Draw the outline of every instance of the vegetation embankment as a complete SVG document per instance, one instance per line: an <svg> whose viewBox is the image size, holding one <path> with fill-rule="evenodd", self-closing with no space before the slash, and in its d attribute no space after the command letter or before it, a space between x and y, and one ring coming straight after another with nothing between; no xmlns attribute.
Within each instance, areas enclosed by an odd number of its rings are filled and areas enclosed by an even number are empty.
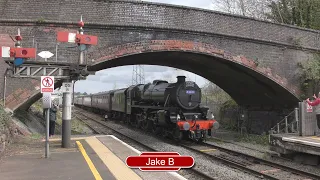
<svg viewBox="0 0 320 180"><path fill-rule="evenodd" d="M16 128L15 127L10 116L4 109L1 103L0 105L0 157L2 156L9 144L13 142L13 141L17 134L18 136L18 129Z"/></svg>
<svg viewBox="0 0 320 180"><path fill-rule="evenodd" d="M72 117L71 123L72 127L71 128L72 134L91 134L93 133L91 129L86 126L85 124L74 117ZM35 103L31 106L31 110L33 114L34 114L38 117L41 122L42 120L43 125L45 125L45 122L43 118L42 100L41 99ZM57 111L56 130L56 134L61 134L62 120L62 110L61 108Z"/></svg>
<svg viewBox="0 0 320 180"><path fill-rule="evenodd" d="M216 85L208 81L202 88L202 105L208 106L210 110L211 111L212 111L216 119L219 119L219 123L221 124L221 128L231 130L237 130L237 126L238 110L239 108L236 102L224 91Z"/></svg>

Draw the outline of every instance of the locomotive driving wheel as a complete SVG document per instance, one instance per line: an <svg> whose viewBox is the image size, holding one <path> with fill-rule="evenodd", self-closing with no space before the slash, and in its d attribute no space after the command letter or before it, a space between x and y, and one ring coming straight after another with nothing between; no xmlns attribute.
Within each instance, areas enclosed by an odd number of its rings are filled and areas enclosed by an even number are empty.
<svg viewBox="0 0 320 180"><path fill-rule="evenodd" d="M135 116L135 120L133 121L131 121L131 125L137 128L140 128L141 126L141 116L142 115L138 114Z"/></svg>
<svg viewBox="0 0 320 180"><path fill-rule="evenodd" d="M183 132L178 128L174 128L173 131L172 136L173 134L173 138L175 141L179 141L178 142L182 140L183 136Z"/></svg>
<svg viewBox="0 0 320 180"><path fill-rule="evenodd" d="M141 118L141 122L142 128L143 130L148 131L152 129L153 123L152 121L148 120L148 118L146 114L142 114Z"/></svg>
<svg viewBox="0 0 320 180"><path fill-rule="evenodd" d="M126 125L130 124L131 119L131 115L130 115L128 116L127 116L125 120L125 124L128 124Z"/></svg>
<svg viewBox="0 0 320 180"><path fill-rule="evenodd" d="M152 133L156 135L160 135L162 130L161 127L157 126L153 121L152 123Z"/></svg>

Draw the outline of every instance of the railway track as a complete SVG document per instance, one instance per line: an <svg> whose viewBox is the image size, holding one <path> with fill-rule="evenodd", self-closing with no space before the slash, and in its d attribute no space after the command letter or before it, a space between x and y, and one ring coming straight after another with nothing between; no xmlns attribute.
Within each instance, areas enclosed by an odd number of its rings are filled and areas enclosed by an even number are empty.
<svg viewBox="0 0 320 180"><path fill-rule="evenodd" d="M250 150L265 154L269 155L268 156L280 159L287 161L293 162L291 161L293 160L279 156L278 153L266 151L264 151L257 149L253 148L238 144L239 143L235 143L231 141L230 141L215 137L210 137L210 138L215 140L219 142L224 142L222 143L230 144L244 148Z"/></svg>
<svg viewBox="0 0 320 180"><path fill-rule="evenodd" d="M103 127L108 129L121 136L123 136L136 144L137 144L142 147L151 151L157 152L157 150L136 140L122 133L121 132L110 127L103 122L93 118L81 112L77 111L76 113L75 111L75 117L83 122L91 129L96 133L99 134L104 134L104 132L95 127L93 127L93 125L87 122L87 120L91 121L93 121L103 126ZM202 179L211 180L216 180L216 179L202 172L192 168L190 169L185 169L185 171L189 171L188 172L196 175ZM80 117L79 115L80 113ZM85 118L83 118L84 116ZM83 119L87 119L85 120Z"/></svg>
<svg viewBox="0 0 320 180"><path fill-rule="evenodd" d="M217 146L205 143L200 144L182 143L181 146L185 148L213 159L218 160L231 166L235 168L240 169L246 172L265 178L274 180L291 179L289 180L298 179L302 179L309 180L313 179L315 180L320 179L320 176L293 168L285 166L252 156L235 151Z"/></svg>
<svg viewBox="0 0 320 180"><path fill-rule="evenodd" d="M268 165L268 166L277 168L282 170L291 172L298 175L314 179L320 179L320 176L316 174L310 173L294 168L282 165L278 163L275 163L269 160L263 159L253 156L240 152L231 150L223 147L211 144L206 143L202 143L208 147L217 149L224 152L238 156L240 156L255 163L263 164Z"/></svg>
<svg viewBox="0 0 320 180"><path fill-rule="evenodd" d="M284 179L301 179L308 180L315 179L320 179L320 176L293 168L289 167L279 164L263 159L258 158L250 155L235 151L215 145L206 143L197 144L190 142L184 142L179 144L181 146L186 149L205 156L211 159L218 160L229 166L233 167L262 178L275 180ZM94 121L111 130L131 140L147 149L151 151L158 151L153 148L139 142L120 132L116 130L111 128L103 122L81 113L84 116L88 119ZM201 172L194 169L190 169L190 170L206 179L215 179ZM102 132L96 131L92 128L95 132L100 134ZM84 122L90 127L91 127L88 123Z"/></svg>

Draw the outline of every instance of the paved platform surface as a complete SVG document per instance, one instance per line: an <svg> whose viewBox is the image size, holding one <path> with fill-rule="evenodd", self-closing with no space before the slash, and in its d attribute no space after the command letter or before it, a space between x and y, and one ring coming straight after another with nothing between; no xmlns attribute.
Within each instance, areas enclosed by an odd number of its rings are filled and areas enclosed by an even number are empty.
<svg viewBox="0 0 320 180"><path fill-rule="evenodd" d="M131 169L125 164L126 158L130 155L137 155L142 153L123 142L114 136L110 135L103 136L90 136L72 137L72 147L68 148L61 148L61 138L50 139L50 158L44 158L44 147L45 143L41 141L31 145L31 148L22 151L3 158L0 162L0 179L7 180L56 180L75 179L79 180L102 179L113 180L117 179L122 180L143 180L141 179L154 180L162 179L171 180L186 180L176 172L143 172L138 169Z"/></svg>
<svg viewBox="0 0 320 180"><path fill-rule="evenodd" d="M87 179L85 180L95 179L92 172L89 167L84 157L78 149L75 141L72 141L72 147L66 149L60 147L61 143L58 141L50 142L50 158L44 158L44 150L41 151L30 151L24 152L3 158L0 164L0 179L7 180L61 180L72 180ZM104 164L96 154L94 154L92 149L87 148L86 151L90 154L90 158L96 167L99 171L102 179L106 179L115 180L115 179L111 172L106 168ZM43 144L43 148L44 149L44 142Z"/></svg>
<svg viewBox="0 0 320 180"><path fill-rule="evenodd" d="M288 137L282 137L283 142L284 141L297 143L313 146L320 147L320 137L314 136L300 137L302 136L290 136Z"/></svg>
<svg viewBox="0 0 320 180"><path fill-rule="evenodd" d="M135 156L141 154L141 152L132 147L118 139L117 137L110 135L105 135L107 136L103 136L97 137L98 140L113 153L117 156L117 160L118 158L125 166L126 158L129 156ZM138 169L133 169L134 172L139 175L142 179L151 180L187 180L178 174L179 173L173 172L146 172L141 171ZM122 172L122 170L119 174L119 176ZM107 166L111 169L112 167Z"/></svg>

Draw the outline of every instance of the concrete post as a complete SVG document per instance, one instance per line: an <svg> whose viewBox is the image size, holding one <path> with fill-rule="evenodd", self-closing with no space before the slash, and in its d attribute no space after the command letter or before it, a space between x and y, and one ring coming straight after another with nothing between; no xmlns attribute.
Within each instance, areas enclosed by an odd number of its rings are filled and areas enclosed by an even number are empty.
<svg viewBox="0 0 320 180"><path fill-rule="evenodd" d="M295 108L295 122L297 126L295 127L297 128L296 131L299 132L299 108Z"/></svg>
<svg viewBox="0 0 320 180"><path fill-rule="evenodd" d="M7 81L7 69L4 76L4 80L3 95L3 106L5 109L6 103L6 95Z"/></svg>
<svg viewBox="0 0 320 180"><path fill-rule="evenodd" d="M62 114L62 147L64 148L68 148L70 147L71 131L71 122L72 104L71 106L72 97L70 92L63 92L63 102L62 107L63 105ZM72 81L69 80L66 80L64 81L68 83Z"/></svg>
<svg viewBox="0 0 320 180"><path fill-rule="evenodd" d="M303 134L303 124L302 122L304 121L305 117L304 118L305 114L304 107L304 102L299 102L299 116L297 124L298 129L297 127L300 136L304 135Z"/></svg>
<svg viewBox="0 0 320 180"><path fill-rule="evenodd" d="M46 114L46 139L45 154L45 158L49 158L50 154L49 156L49 120L50 112L50 108L49 108L45 111L47 111Z"/></svg>
<svg viewBox="0 0 320 180"><path fill-rule="evenodd" d="M285 118L285 133L288 133L288 119L286 115Z"/></svg>
<svg viewBox="0 0 320 180"><path fill-rule="evenodd" d="M281 124L277 123L277 132L279 135L280 131L280 125Z"/></svg>

